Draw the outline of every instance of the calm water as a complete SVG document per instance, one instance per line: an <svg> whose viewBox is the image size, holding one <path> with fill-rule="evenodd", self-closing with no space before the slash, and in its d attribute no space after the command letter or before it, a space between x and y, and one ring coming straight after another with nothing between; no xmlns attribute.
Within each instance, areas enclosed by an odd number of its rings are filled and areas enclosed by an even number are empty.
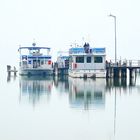
<svg viewBox="0 0 140 140"><path fill-rule="evenodd" d="M122 79L118 79L114 80L110 79L108 81L105 79L89 79L85 80L81 79L75 79L66 77L62 78L47 78L29 77L31 78L16 76L18 77L8 77L2 76L0 82L1 89L0 90L0 139L3 140L55 140L63 140L113 140L140 140L140 77L138 76L136 80L132 78L132 81Z"/></svg>

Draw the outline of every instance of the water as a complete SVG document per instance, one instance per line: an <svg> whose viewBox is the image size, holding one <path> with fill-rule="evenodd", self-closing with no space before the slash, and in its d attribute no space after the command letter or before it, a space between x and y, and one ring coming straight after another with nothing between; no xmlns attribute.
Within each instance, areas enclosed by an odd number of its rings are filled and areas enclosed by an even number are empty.
<svg viewBox="0 0 140 140"><path fill-rule="evenodd" d="M140 77L138 76L136 80L132 78L132 81L123 79L115 79L117 80L109 79L108 81L105 79L89 79L85 80L77 78L75 79L66 77L56 78L47 78L31 77L29 78L20 76L8 78L4 76L1 76L0 85L1 85L0 94L0 139L3 140L49 140L54 140L58 139L63 140L86 140L84 139L93 140L136 140L140 140L140 134L139 132L140 128Z"/></svg>

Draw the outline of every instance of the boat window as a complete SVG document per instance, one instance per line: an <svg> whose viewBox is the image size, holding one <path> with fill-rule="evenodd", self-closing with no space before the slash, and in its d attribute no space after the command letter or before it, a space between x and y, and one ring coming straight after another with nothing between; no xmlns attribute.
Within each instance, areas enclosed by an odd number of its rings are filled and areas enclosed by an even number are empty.
<svg viewBox="0 0 140 140"><path fill-rule="evenodd" d="M103 58L99 56L95 56L97 57L94 57L94 63L102 63L103 62Z"/></svg>
<svg viewBox="0 0 140 140"><path fill-rule="evenodd" d="M91 57L87 57L87 63L91 63Z"/></svg>
<svg viewBox="0 0 140 140"><path fill-rule="evenodd" d="M76 63L84 63L84 57L76 57Z"/></svg>
<svg viewBox="0 0 140 140"><path fill-rule="evenodd" d="M28 64L31 64L31 60L30 61L29 59Z"/></svg>

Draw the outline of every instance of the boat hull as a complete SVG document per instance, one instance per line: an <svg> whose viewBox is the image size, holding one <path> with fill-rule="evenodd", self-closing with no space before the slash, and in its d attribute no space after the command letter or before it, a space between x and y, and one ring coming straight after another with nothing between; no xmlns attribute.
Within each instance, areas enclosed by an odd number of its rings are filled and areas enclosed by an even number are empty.
<svg viewBox="0 0 140 140"><path fill-rule="evenodd" d="M51 69L24 69L20 70L20 73L18 74L23 75L29 75L27 76L40 75L49 76L53 75L53 70Z"/></svg>
<svg viewBox="0 0 140 140"><path fill-rule="evenodd" d="M69 76L75 78L106 78L106 70L69 70Z"/></svg>

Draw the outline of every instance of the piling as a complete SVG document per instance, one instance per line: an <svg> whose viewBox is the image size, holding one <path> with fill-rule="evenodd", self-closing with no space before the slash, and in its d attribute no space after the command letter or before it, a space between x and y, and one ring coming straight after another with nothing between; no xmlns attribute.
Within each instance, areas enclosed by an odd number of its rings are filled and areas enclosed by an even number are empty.
<svg viewBox="0 0 140 140"><path fill-rule="evenodd" d="M7 71L9 77L11 74L11 66L9 65L7 65Z"/></svg>
<svg viewBox="0 0 140 140"><path fill-rule="evenodd" d="M130 78L134 78L135 74L134 76L135 72L134 74L134 69L133 68L129 68L130 76Z"/></svg>
<svg viewBox="0 0 140 140"><path fill-rule="evenodd" d="M54 65L54 75L57 76L58 76L58 64L56 62Z"/></svg>
<svg viewBox="0 0 140 140"><path fill-rule="evenodd" d="M126 67L122 67L121 70L121 76L122 78L126 78L127 76L127 68Z"/></svg>
<svg viewBox="0 0 140 140"><path fill-rule="evenodd" d="M119 67L114 67L113 70L113 74L114 72L113 77L115 78L119 78L119 69L120 71Z"/></svg>

